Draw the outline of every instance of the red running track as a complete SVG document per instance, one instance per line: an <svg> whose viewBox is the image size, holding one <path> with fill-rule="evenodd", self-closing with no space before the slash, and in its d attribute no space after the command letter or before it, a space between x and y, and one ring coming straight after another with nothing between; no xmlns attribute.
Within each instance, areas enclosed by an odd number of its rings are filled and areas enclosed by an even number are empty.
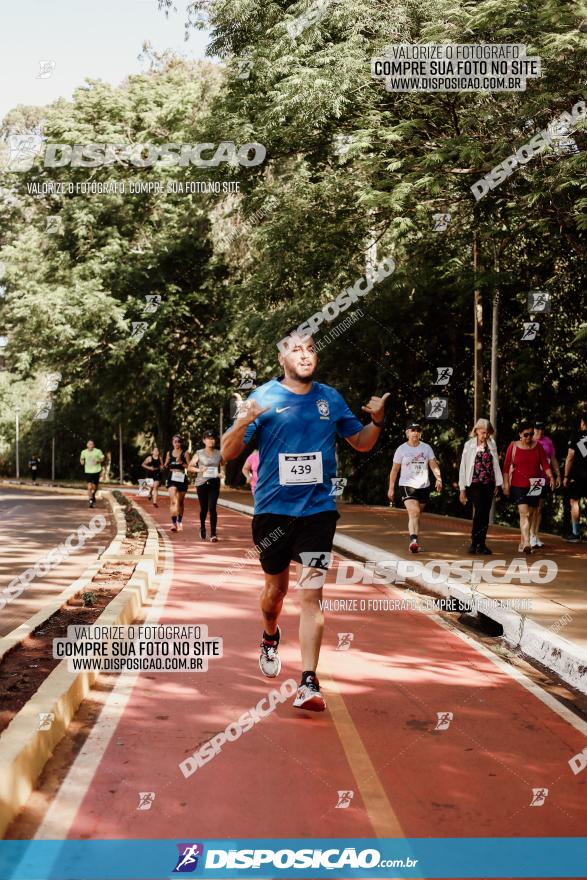
<svg viewBox="0 0 587 880"><path fill-rule="evenodd" d="M245 554L252 547L249 517L221 509L218 544L200 543L195 526L196 504L188 500L186 531L170 536L175 554L172 583L160 622L206 623L211 635L224 637L224 658L210 662L208 673L141 674L69 829L69 838L116 838L391 837L580 836L587 826L586 773L574 776L567 761L586 746L585 734L516 680L503 661L495 660L428 614L407 611L328 613L319 672L329 709L319 715L292 709L290 699L236 741L226 743L219 755L186 779L180 771L179 762L261 699L276 683L264 678L258 669L260 565ZM300 676L296 600L292 589L282 617L282 672L276 684ZM325 588L325 597L370 599L401 595L384 587L331 585ZM168 530L167 511L137 499ZM156 792L151 809L137 810L139 792ZM339 632L354 633L350 651L336 650ZM349 808L337 808L339 790L355 792ZM448 729L436 730L438 712L454 713ZM549 790L543 806L530 806L535 788Z"/></svg>

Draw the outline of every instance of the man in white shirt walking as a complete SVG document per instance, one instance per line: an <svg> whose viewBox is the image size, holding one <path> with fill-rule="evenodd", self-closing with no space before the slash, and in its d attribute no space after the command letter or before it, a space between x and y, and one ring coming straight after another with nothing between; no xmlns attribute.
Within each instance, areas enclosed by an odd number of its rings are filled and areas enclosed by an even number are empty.
<svg viewBox="0 0 587 880"><path fill-rule="evenodd" d="M435 488L439 493L442 489L442 483L440 469L431 446L421 441L421 426L417 423L411 423L406 430L407 441L396 449L390 474L388 496L391 506L393 506L396 482L399 475L400 496L408 513L409 543L409 552L418 553L422 549L418 541L420 516L428 501L431 492L429 468L436 478Z"/></svg>

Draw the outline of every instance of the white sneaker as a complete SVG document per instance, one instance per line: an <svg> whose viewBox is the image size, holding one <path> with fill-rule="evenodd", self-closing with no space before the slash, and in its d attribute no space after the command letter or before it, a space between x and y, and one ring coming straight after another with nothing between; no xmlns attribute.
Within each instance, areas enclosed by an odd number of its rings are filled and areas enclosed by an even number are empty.
<svg viewBox="0 0 587 880"><path fill-rule="evenodd" d="M307 678L306 684L299 686L296 696L293 702L293 707L313 711L324 711L326 707L325 701L320 691L318 678Z"/></svg>
<svg viewBox="0 0 587 880"><path fill-rule="evenodd" d="M261 652L259 658L259 665L262 672L265 676L273 678L279 675L281 668L281 661L278 652L279 644L275 645L269 645L262 641L261 644ZM278 632L280 635L280 630L278 626Z"/></svg>
<svg viewBox="0 0 587 880"><path fill-rule="evenodd" d="M531 534L533 535L530 535L530 547L532 548L536 548L540 546L540 545L535 535Z"/></svg>

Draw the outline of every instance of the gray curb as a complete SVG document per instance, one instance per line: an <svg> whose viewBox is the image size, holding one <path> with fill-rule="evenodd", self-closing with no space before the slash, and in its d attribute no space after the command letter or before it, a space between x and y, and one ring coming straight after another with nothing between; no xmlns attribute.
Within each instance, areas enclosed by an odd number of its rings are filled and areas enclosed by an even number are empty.
<svg viewBox="0 0 587 880"><path fill-rule="evenodd" d="M16 715L0 736L0 838L29 797L44 766L97 677L97 672L69 673L65 659L50 674L35 693ZM159 552L158 535L151 516L143 515L149 533L145 547L149 557L140 560L130 580L94 623L109 626L130 623L136 618L155 582ZM53 713L54 718L48 730L39 730L39 713ZM68 590L75 593L79 588L79 579ZM63 603L63 592L59 598L59 608ZM98 564L98 569L103 564L104 554ZM120 558L112 553L108 558ZM112 544L120 539L117 535ZM142 511L131 501L142 515Z"/></svg>

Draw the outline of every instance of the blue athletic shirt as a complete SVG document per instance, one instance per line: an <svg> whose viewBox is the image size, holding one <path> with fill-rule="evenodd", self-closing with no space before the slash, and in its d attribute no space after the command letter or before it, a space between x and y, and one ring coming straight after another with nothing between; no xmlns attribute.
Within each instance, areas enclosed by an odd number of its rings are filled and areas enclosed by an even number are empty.
<svg viewBox="0 0 587 880"><path fill-rule="evenodd" d="M255 390L247 399L257 401L261 407L271 407L248 426L244 439L247 444L256 432L260 459L257 484L254 497L254 514L269 513L299 517L336 509L335 497L330 495L336 472L335 443L337 434L344 438L352 436L362 430L363 425L353 414L340 393L330 386L315 382L307 394L297 394L282 385L281 379L274 379ZM321 459L322 479L318 479ZM297 480L308 480L302 483Z"/></svg>

